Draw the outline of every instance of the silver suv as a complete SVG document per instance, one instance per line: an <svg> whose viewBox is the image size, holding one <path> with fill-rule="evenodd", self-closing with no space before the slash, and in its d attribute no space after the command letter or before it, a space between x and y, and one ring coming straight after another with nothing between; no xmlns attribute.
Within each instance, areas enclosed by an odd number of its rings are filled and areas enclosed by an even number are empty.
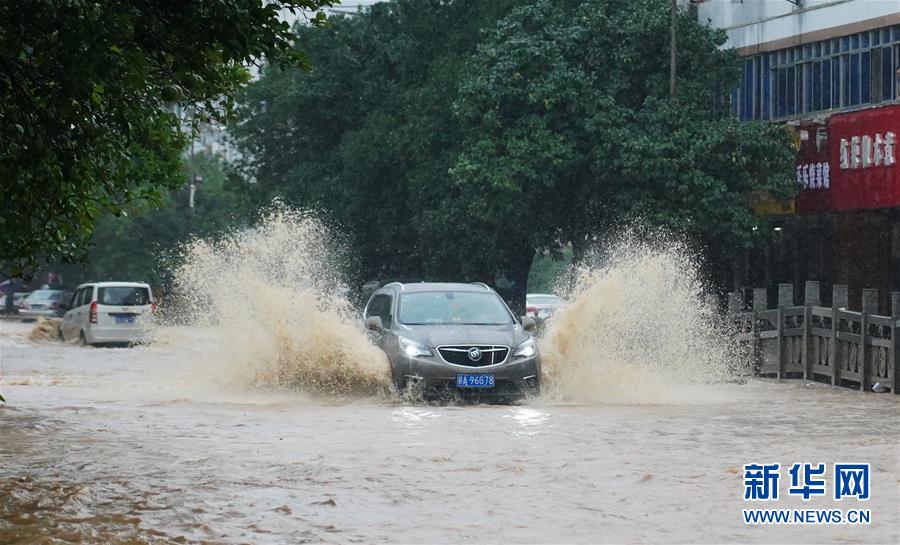
<svg viewBox="0 0 900 545"><path fill-rule="evenodd" d="M398 389L421 393L427 399L447 399L455 396L506 399L539 394L541 367L538 351L530 331L535 325L531 318L524 318L522 324L518 321L499 295L485 284L439 283L404 283L394 282L381 287L372 294L364 310L365 325L373 339L386 353L390 361L393 380Z"/></svg>

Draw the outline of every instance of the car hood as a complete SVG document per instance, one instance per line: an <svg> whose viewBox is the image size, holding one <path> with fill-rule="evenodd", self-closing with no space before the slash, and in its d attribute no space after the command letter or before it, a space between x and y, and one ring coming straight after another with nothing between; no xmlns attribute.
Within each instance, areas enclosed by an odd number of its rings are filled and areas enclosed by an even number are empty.
<svg viewBox="0 0 900 545"><path fill-rule="evenodd" d="M397 332L402 335L433 348L438 346L449 345L502 345L514 347L526 340L530 336L519 324L495 325L431 325L403 326Z"/></svg>

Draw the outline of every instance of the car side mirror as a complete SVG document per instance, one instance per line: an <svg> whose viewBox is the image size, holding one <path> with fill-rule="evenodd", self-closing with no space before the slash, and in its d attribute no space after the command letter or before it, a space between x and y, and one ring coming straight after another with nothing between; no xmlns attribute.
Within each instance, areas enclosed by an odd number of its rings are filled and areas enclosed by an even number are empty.
<svg viewBox="0 0 900 545"><path fill-rule="evenodd" d="M379 332L379 333L384 331L383 322L379 316L372 316L367 318L365 324L365 328L370 331Z"/></svg>
<svg viewBox="0 0 900 545"><path fill-rule="evenodd" d="M521 320L522 327L527 331L531 332L537 329L537 322L532 317L528 316L523 316Z"/></svg>

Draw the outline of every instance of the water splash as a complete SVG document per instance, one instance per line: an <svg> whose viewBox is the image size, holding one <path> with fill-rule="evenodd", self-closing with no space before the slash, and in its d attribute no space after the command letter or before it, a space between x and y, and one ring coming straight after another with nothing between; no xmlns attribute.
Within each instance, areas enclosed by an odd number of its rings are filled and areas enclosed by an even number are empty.
<svg viewBox="0 0 900 545"><path fill-rule="evenodd" d="M596 254L572 271L569 304L554 317L541 343L545 389L549 397L566 401L628 403L667 403L684 401L697 391L691 386L727 380L733 359L732 349L717 320L715 310L703 301L704 286L697 261L683 242L671 241L649 243L634 235L627 235L602 256Z"/></svg>
<svg viewBox="0 0 900 545"><path fill-rule="evenodd" d="M63 319L60 318L53 318L47 319L40 317L28 333L28 339L33 342L38 343L60 341L60 336L59 330Z"/></svg>
<svg viewBox="0 0 900 545"><path fill-rule="evenodd" d="M353 311L340 281L343 257L341 244L323 223L311 216L276 204L255 228L235 232L214 240L195 240L184 247L175 276L177 304L190 323L207 327L207 338L211 351L205 359L210 362L199 369L200 380L214 380L240 388L288 389L317 394L363 396L388 392L390 383L389 367L383 352L370 343L355 321Z"/></svg>

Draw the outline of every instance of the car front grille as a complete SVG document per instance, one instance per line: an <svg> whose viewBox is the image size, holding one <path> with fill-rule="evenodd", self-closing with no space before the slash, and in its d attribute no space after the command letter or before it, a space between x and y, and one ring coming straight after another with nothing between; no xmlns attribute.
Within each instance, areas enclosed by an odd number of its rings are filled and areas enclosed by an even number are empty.
<svg viewBox="0 0 900 545"><path fill-rule="evenodd" d="M480 367L502 363L507 358L509 351L509 347L498 345L454 345L452 346L440 346L438 350L442 358L448 363L459 365L474 367ZM480 358L472 359L470 356L470 351L476 348L480 351Z"/></svg>

